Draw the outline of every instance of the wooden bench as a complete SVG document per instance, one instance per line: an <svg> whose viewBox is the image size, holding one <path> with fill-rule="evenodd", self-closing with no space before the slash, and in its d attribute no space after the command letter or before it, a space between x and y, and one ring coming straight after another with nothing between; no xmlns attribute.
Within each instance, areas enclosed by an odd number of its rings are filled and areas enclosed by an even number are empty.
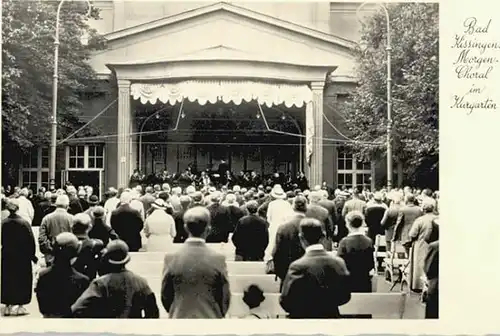
<svg viewBox="0 0 500 336"><path fill-rule="evenodd" d="M406 297L406 293L353 293L349 302L339 308L341 315L371 315L372 318L385 319L402 319L404 315ZM285 317L286 313L281 307L279 303L279 298L280 294L274 293L265 293L266 299L261 304L264 310L270 313L271 316L281 318ZM233 293L231 302L227 317L232 318L237 318L242 317L248 314L248 308L242 299L244 294L237 293Z"/></svg>
<svg viewBox="0 0 500 336"><path fill-rule="evenodd" d="M164 254L152 256L150 260L141 261L132 257L130 262L127 266L128 269L144 277L161 275L164 263ZM265 275L266 266L264 262L243 262L227 261L228 274L235 275Z"/></svg>
<svg viewBox="0 0 500 336"><path fill-rule="evenodd" d="M257 285L266 293L279 293L279 288L280 284L279 280L275 281L274 275L232 275L230 274L228 278L231 292L238 293L243 293L249 286L253 284ZM161 291L161 286L162 278L160 275L155 277L146 277L146 279L153 292L158 293Z"/></svg>

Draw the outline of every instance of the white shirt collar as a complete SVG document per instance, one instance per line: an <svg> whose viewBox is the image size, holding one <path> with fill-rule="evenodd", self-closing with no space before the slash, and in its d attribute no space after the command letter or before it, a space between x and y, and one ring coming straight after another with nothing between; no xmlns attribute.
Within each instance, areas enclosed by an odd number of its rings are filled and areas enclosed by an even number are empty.
<svg viewBox="0 0 500 336"><path fill-rule="evenodd" d="M313 251L317 251L324 250L324 246L321 244L314 244L312 245L311 245L307 247L306 247L305 251L308 252Z"/></svg>
<svg viewBox="0 0 500 336"><path fill-rule="evenodd" d="M365 232L361 231L354 231L349 233L348 232L348 236L364 235L365 235Z"/></svg>
<svg viewBox="0 0 500 336"><path fill-rule="evenodd" d="M188 238L187 238L185 242L201 242L205 243L205 239L197 237L190 237Z"/></svg>

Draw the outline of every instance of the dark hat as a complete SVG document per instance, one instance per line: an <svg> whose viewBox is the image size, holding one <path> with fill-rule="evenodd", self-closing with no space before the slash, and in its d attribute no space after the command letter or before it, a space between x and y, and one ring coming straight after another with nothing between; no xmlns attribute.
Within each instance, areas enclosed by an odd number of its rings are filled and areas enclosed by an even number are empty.
<svg viewBox="0 0 500 336"><path fill-rule="evenodd" d="M88 204L91 205L95 205L99 204L99 200L98 196L94 195L92 195L89 197Z"/></svg>
<svg viewBox="0 0 500 336"><path fill-rule="evenodd" d="M127 244L122 240L118 239L109 242L106 248L104 255L105 260L110 264L115 265L124 265L130 261L129 248Z"/></svg>
<svg viewBox="0 0 500 336"><path fill-rule="evenodd" d="M99 218L105 215L105 211L104 207L100 206L97 206L97 207L93 209L92 213L94 217Z"/></svg>

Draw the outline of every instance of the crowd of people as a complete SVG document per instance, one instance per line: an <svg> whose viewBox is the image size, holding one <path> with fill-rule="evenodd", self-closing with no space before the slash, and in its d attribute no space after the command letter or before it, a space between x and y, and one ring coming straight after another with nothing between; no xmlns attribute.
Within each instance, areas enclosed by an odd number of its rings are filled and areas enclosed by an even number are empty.
<svg viewBox="0 0 500 336"><path fill-rule="evenodd" d="M377 272L374 257L377 238L385 236L388 252L397 244L403 246L411 261L411 291L418 292L427 289L426 318L438 318L438 225L439 192L408 188L371 192L365 189L333 190L325 185L308 188L291 181L284 187L278 181L262 184L214 184L202 173L200 182L146 185L132 176L130 187L119 190L110 187L102 200L94 194L91 187L67 185L65 189L41 190L33 196L27 188L15 188L11 191L2 190L2 247L1 298L4 316L21 316L29 313L25 307L32 300L33 282L40 313L45 317L122 318L158 318L159 314L157 299L145 279L125 267L131 258L129 252L146 251L165 252L165 260L160 301L171 318L224 318L228 310L231 296L225 257L209 248L205 243L231 243L235 246L235 261L261 261L280 281L280 304L290 318L340 318L338 307L348 302L352 292L372 292L372 278ZM248 318L266 318L270 316L259 308L264 295L258 286L253 285L246 289L243 300L250 308ZM33 268L35 264L43 264L34 281ZM33 225L40 225L37 243L32 230ZM36 253L36 243L44 257L39 261ZM184 247L173 252L174 243L182 243ZM336 250L336 258L327 252Z"/></svg>

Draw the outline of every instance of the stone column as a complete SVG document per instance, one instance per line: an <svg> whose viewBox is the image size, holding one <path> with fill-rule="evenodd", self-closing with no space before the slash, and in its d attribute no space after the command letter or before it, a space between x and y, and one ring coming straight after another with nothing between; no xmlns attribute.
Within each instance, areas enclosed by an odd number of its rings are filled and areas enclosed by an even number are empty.
<svg viewBox="0 0 500 336"><path fill-rule="evenodd" d="M324 82L312 82L311 87L313 94L312 104L314 127L313 150L309 172L309 184L311 188L322 183L323 179L323 98Z"/></svg>
<svg viewBox="0 0 500 336"><path fill-rule="evenodd" d="M128 186L130 175L131 145L131 135L130 137L131 123L130 90L130 81L126 80L118 80L118 114L117 159L116 165L117 173L117 188L124 188Z"/></svg>

